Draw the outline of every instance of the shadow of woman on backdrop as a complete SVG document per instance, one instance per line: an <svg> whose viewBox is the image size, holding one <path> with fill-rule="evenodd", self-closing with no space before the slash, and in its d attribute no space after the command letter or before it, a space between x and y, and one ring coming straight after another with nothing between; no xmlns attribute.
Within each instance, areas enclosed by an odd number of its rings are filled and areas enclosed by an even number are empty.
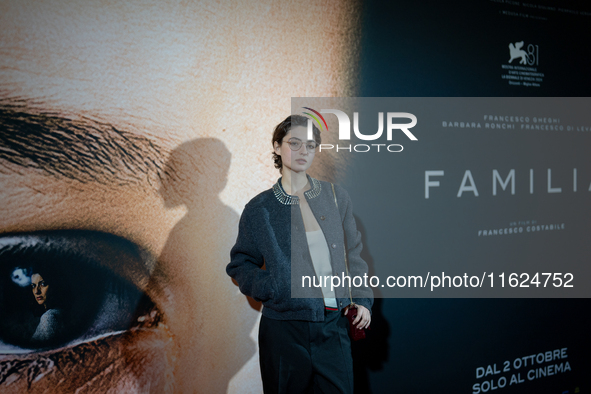
<svg viewBox="0 0 591 394"><path fill-rule="evenodd" d="M225 268L229 260L229 252L236 239L239 215L221 201L219 195L225 188L232 155L220 140L211 138L191 140L182 144L171 153L165 169L160 192L167 208L186 207L187 211L170 233L158 261L170 261L192 269L174 270L174 264L156 264L160 276L174 281L176 289L174 303L169 319L185 323L176 325L192 331L192 335L184 335L191 338L192 343L178 345L181 368L191 368L198 377L199 387L190 388L196 392L211 393L226 392L231 379L258 350L250 335L258 317L258 311L246 305L244 297L226 275ZM192 350L183 352L183 348Z"/></svg>

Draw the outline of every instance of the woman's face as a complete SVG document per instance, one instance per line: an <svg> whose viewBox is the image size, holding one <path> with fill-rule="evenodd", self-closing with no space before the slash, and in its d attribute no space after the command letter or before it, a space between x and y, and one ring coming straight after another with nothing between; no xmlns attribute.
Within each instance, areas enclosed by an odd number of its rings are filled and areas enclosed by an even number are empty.
<svg viewBox="0 0 591 394"><path fill-rule="evenodd" d="M48 286L45 282L43 278L40 274L33 274L31 278L31 284L32 290L36 300L39 305L44 305L47 299Z"/></svg>
<svg viewBox="0 0 591 394"><path fill-rule="evenodd" d="M223 392L260 391L256 353L256 331L260 305L244 297L224 271L236 238L240 212L251 197L272 186L277 177L267 146L260 139L290 112L291 97L330 97L351 95L350 71L356 44L359 9L357 2L278 2L274 0L245 1L129 1L5 0L0 13L0 106L17 106L5 128L0 127L0 176L0 238L43 231L79 230L116 235L145 250L150 278L130 273L124 276L154 302L162 317L148 329L129 329L123 337L105 336L83 343L84 338L73 338L73 346L33 353L0 353L0 365L24 365L23 370L8 381L0 382L0 390L56 392L85 387L98 391ZM36 135L27 140L27 129L20 134L27 141L5 148L3 141L14 141L14 123L28 118ZM307 160L288 164L305 171L314 155L302 149L292 155ZM62 360L60 365L48 363L36 379L31 377L43 357ZM39 130L38 114L60 119ZM114 273L121 269L115 257L101 263ZM165 171L174 181L174 186L160 190ZM132 307L108 309L125 316L134 312ZM305 134L295 129L290 134L305 141ZM108 324L97 317L98 326ZM70 360L85 359L83 365Z"/></svg>
<svg viewBox="0 0 591 394"><path fill-rule="evenodd" d="M275 151L282 159L284 172L286 168L296 173L306 172L311 165L314 159L316 151L315 149L308 149L308 145L316 145L315 141L307 139L307 129L302 126L295 126L284 137L281 144L275 142ZM292 150L291 144L294 148L298 143L301 145L298 150Z"/></svg>

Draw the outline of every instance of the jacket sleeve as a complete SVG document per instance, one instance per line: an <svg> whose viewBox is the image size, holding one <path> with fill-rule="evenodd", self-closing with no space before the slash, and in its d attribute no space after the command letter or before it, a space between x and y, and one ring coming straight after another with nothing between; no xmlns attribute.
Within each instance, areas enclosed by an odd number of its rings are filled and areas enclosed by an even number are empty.
<svg viewBox="0 0 591 394"><path fill-rule="evenodd" d="M257 246L252 229L255 224L250 218L251 210L247 204L240 219L238 236L235 244L230 253L231 260L226 269L227 274L236 280L242 293L253 298L257 301L266 301L273 298L275 292L271 275L265 270L261 269L264 263L264 259Z"/></svg>
<svg viewBox="0 0 591 394"><path fill-rule="evenodd" d="M335 184L335 187L339 202L339 206L343 220L343 227L345 235L345 245L346 249L349 269L349 274L352 278L356 276L362 277L368 274L368 265L361 257L361 252L363 248L361 238L361 234L357 229L356 223L353 214L352 202L348 193L345 189ZM357 287L353 286L351 289L354 302L367 308L371 313L371 308L373 304L373 292L371 287Z"/></svg>

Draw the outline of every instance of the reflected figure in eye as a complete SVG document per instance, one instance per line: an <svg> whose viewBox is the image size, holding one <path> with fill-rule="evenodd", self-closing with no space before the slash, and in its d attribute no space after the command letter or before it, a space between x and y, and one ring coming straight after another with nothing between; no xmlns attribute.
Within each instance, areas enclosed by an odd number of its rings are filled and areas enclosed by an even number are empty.
<svg viewBox="0 0 591 394"><path fill-rule="evenodd" d="M55 339L62 330L64 321L64 313L59 304L59 291L55 285L50 286L50 282L46 281L41 273L35 272L31 277L31 288L36 302L38 306L36 312L37 314L41 313L40 320L38 325L30 341L41 342ZM45 273L45 277L49 277Z"/></svg>

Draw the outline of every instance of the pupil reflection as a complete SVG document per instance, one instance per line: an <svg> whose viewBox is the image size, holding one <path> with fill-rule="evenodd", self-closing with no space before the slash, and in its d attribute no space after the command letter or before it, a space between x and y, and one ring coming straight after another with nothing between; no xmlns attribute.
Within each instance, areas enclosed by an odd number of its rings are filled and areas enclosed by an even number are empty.
<svg viewBox="0 0 591 394"><path fill-rule="evenodd" d="M0 353L11 346L26 349L37 349L52 348L69 343L128 329L143 322L146 314L153 314L154 304L132 281L136 276L139 282L149 275L143 255L133 243L109 234L86 231L56 231L39 234L14 235L0 238ZM131 271L134 275L124 274L125 270ZM121 272L116 272L115 265L119 267Z"/></svg>
<svg viewBox="0 0 591 394"><path fill-rule="evenodd" d="M16 284L22 287L30 285L30 277L27 269L24 269L20 267L16 267L12 274L12 281Z"/></svg>

